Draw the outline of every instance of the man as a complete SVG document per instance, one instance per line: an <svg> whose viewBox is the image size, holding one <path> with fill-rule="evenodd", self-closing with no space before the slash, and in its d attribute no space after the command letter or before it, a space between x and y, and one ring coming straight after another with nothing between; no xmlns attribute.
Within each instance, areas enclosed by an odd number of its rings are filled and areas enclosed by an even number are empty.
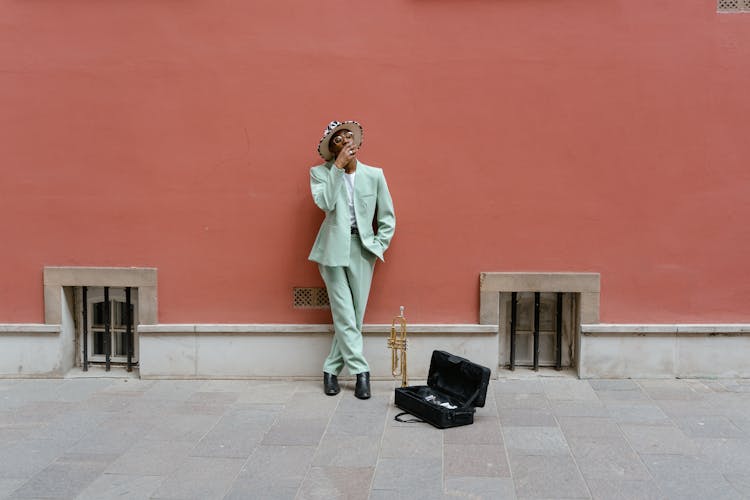
<svg viewBox="0 0 750 500"><path fill-rule="evenodd" d="M361 125L354 121L339 122L334 120L327 127L318 147L319 154L327 163L311 168L310 175L312 197L317 206L325 212L325 216L308 259L318 263L319 269L327 288L335 331L330 352L323 365L324 393L335 396L340 391L337 376L345 365L356 377L355 396L361 399L370 398L370 378L369 367L363 353L362 325L376 258L383 260L383 254L389 245L395 231L395 216L392 201L382 170L359 162L357 156L362 140L363 131Z"/></svg>

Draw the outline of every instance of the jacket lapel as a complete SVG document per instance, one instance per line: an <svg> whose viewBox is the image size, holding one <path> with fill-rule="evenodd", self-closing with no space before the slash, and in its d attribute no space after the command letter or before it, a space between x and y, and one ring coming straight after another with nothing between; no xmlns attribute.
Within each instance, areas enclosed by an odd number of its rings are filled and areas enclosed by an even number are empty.
<svg viewBox="0 0 750 500"><path fill-rule="evenodd" d="M355 206L359 206L358 204L363 195L370 192L370 179L369 174L368 167L360 162L358 162L355 179Z"/></svg>

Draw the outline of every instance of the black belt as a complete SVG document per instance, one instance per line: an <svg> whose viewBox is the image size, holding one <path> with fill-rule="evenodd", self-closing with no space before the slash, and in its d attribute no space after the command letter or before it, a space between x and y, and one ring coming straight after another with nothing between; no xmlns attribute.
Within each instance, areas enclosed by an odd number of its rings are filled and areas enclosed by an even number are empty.
<svg viewBox="0 0 750 500"><path fill-rule="evenodd" d="M349 229L351 229L351 234L354 235L354 234L359 235L359 232L357 227L355 226L353 226Z"/></svg>

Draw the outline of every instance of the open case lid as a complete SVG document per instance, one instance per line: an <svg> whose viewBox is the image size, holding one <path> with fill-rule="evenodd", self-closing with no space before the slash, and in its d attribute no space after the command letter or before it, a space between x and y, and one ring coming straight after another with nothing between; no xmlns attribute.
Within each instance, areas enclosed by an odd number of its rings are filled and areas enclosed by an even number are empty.
<svg viewBox="0 0 750 500"><path fill-rule="evenodd" d="M435 350L432 354L427 383L431 387L446 393L471 406L484 407L491 370L487 368L471 362L464 358L442 351Z"/></svg>

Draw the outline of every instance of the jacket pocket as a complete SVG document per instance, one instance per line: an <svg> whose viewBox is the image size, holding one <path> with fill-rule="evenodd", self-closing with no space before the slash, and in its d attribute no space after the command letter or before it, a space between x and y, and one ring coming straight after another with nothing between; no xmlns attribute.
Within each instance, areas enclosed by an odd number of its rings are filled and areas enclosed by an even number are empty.
<svg viewBox="0 0 750 500"><path fill-rule="evenodd" d="M376 199L376 194L366 194L368 195L363 195L357 198L357 201L361 207L369 208L374 206Z"/></svg>

